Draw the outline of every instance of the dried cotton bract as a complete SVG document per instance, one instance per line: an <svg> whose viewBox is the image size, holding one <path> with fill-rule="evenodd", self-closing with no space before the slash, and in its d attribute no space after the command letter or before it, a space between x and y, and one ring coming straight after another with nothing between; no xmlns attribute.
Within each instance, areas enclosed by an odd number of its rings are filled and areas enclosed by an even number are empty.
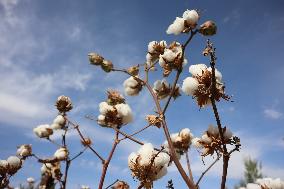
<svg viewBox="0 0 284 189"><path fill-rule="evenodd" d="M99 110L101 114L99 115L97 120L98 124L104 127L116 127L118 128L131 122L133 119L132 111L128 104L125 103L125 99L119 93L115 91L110 91L112 92L109 92L108 98L106 102L101 102L99 105ZM114 95L110 93L114 93L116 95Z"/></svg>
<svg viewBox="0 0 284 189"><path fill-rule="evenodd" d="M177 35L181 33L186 33L190 31L190 30L195 28L199 19L199 15L197 11L195 10L186 10L183 14L182 18L178 17L176 17L175 21L169 26L166 32L168 34L172 34Z"/></svg>
<svg viewBox="0 0 284 189"><path fill-rule="evenodd" d="M142 86L143 86L141 81L139 81L139 79L135 77L131 77L133 76L129 77L129 78L125 80L123 84L125 93L130 96L134 96L138 95L141 90L142 90Z"/></svg>
<svg viewBox="0 0 284 189"><path fill-rule="evenodd" d="M130 188L128 184L124 181L119 181L117 182L116 182L114 186L113 185L112 189L129 189Z"/></svg>
<svg viewBox="0 0 284 189"><path fill-rule="evenodd" d="M169 96L171 92L172 88L169 84L164 78L163 80L159 80L155 81L153 88L154 93L157 95L158 99L160 99L160 100L165 98ZM180 90L179 85L176 85L176 87L172 96L173 96L174 99L178 97L179 95L180 97Z"/></svg>
<svg viewBox="0 0 284 189"><path fill-rule="evenodd" d="M146 189L151 189L153 186L153 181L154 181L163 177L167 172L167 167L169 163L170 159L169 155L166 153L159 151L161 152L155 151L151 143L146 143L148 144L145 144L139 149L137 153L131 153L128 158L128 165L132 173L132 175L142 183Z"/></svg>
<svg viewBox="0 0 284 189"><path fill-rule="evenodd" d="M33 129L33 132L40 138L49 138L49 136L53 134L53 131L48 124L43 124L45 125L40 125Z"/></svg>
<svg viewBox="0 0 284 189"><path fill-rule="evenodd" d="M207 68L208 67L204 64L199 64L195 65L192 65L189 67L189 71L192 75L192 77L188 77L183 81L182 90L185 94L192 96L197 100L197 103L199 107L204 107L211 104L210 98L212 94L211 93L212 82L211 79L212 75L212 71L211 67ZM221 97L222 98L229 101L230 97L226 95L224 90L225 88L224 84L222 82L222 74L216 69L215 68L216 88L214 96L214 97L216 101L220 101Z"/></svg>

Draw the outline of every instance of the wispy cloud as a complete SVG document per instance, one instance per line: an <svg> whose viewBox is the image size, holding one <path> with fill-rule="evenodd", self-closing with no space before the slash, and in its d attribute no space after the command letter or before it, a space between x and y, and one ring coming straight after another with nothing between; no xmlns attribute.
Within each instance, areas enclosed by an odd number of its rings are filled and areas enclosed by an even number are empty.
<svg viewBox="0 0 284 189"><path fill-rule="evenodd" d="M275 119L279 119L283 117L283 113L271 108L272 109L265 109L263 112L266 117L272 119L277 120Z"/></svg>

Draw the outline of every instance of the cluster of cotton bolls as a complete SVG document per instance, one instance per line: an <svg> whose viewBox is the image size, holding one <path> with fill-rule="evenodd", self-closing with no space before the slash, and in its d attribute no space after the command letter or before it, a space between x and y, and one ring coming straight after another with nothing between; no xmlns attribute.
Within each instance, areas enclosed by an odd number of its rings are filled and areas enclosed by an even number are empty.
<svg viewBox="0 0 284 189"><path fill-rule="evenodd" d="M190 31L190 30L195 28L199 19L199 15L197 11L195 10L186 10L183 14L183 16L181 17L176 17L175 21L169 26L166 32L168 33L166 34L172 34L177 35L181 33Z"/></svg>
<svg viewBox="0 0 284 189"><path fill-rule="evenodd" d="M120 94L116 91L109 91L108 94L108 99L105 101L100 103L99 106L99 110L101 114L99 115L97 120L98 124L104 127L116 127L118 128L131 122L133 119L132 111L129 105L125 103L125 100L121 94Z"/></svg>
<svg viewBox="0 0 284 189"><path fill-rule="evenodd" d="M153 70L155 69L154 65L157 60L158 60L160 55L164 53L164 51L167 46L167 45L166 41L163 40L159 42L157 41L153 41L149 42L148 47L148 52L146 56L146 63L148 67L148 69Z"/></svg>
<svg viewBox="0 0 284 189"><path fill-rule="evenodd" d="M159 152L155 150L154 149L152 144L150 143L146 143L139 149L137 153L134 152L129 155L128 160L128 165L132 173L133 177L137 178L144 186L146 189L150 189L153 185L153 181L154 181L163 177L167 172L167 168L170 160L170 156L166 153L161 151Z"/></svg>
<svg viewBox="0 0 284 189"><path fill-rule="evenodd" d="M129 78L125 80L123 84L125 93L130 96L135 96L139 94L139 93L142 89L143 84L142 83L138 78L132 76L130 77Z"/></svg>
<svg viewBox="0 0 284 189"><path fill-rule="evenodd" d="M160 54L159 57L159 63L160 65L163 69L163 75L166 77L171 73L173 69L175 69L179 70L188 63L187 59L184 58L183 48L179 42L172 42L169 46L165 48L163 54Z"/></svg>
<svg viewBox="0 0 284 189"><path fill-rule="evenodd" d="M195 64L197 65L192 65L189 67L189 71L192 75L192 77L188 77L184 79L182 87L182 91L187 95L193 96L197 100L197 104L201 107L211 104L210 98L211 94L211 83L212 71L211 67L208 67L204 64ZM215 100L219 101L221 97L222 98L227 100L229 97L225 95L224 88L225 88L223 83L222 82L222 74L216 69L215 68L216 88L216 94L214 94Z"/></svg>
<svg viewBox="0 0 284 189"><path fill-rule="evenodd" d="M201 138L193 138L192 141L193 144L196 148L201 149L202 149L202 156L213 155L215 151L219 152L221 148L222 142L219 132L218 127L216 127L212 125L210 125L207 130L202 136ZM227 128L224 128L223 131L224 140L225 144L230 144L231 142L231 138L233 137L233 133Z"/></svg>
<svg viewBox="0 0 284 189"><path fill-rule="evenodd" d="M154 92L160 100L165 98L169 96L171 92L172 88L169 84L165 79L161 80L157 80L154 82L153 89ZM179 85L176 85L176 87L172 96L174 97L172 98L178 98L176 97L180 96L180 89Z"/></svg>
<svg viewBox="0 0 284 189"><path fill-rule="evenodd" d="M182 155L186 152L187 152L190 147L191 143L192 143L193 135L190 130L189 128L184 128L178 133L171 134L171 140L173 144L173 146L176 152L179 159L180 159L181 155ZM164 144L165 149L168 151L169 151L169 146L167 141L165 141Z"/></svg>
<svg viewBox="0 0 284 189"><path fill-rule="evenodd" d="M275 179L269 178L263 178L261 179L257 179L255 183L249 183L245 186L247 187L241 187L238 189L284 189L284 182L279 178Z"/></svg>
<svg viewBox="0 0 284 189"><path fill-rule="evenodd" d="M7 173L9 175L12 175L16 173L22 166L23 160L22 161L19 157L15 156L11 156L6 159L8 160L0 160L0 176L2 177L6 177ZM1 182L0 184L1 186Z"/></svg>

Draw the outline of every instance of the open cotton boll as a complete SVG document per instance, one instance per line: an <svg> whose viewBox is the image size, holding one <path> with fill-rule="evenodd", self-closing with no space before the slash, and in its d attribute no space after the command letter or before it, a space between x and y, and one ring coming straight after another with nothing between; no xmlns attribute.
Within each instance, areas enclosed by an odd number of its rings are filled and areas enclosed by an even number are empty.
<svg viewBox="0 0 284 189"><path fill-rule="evenodd" d="M269 178L261 178L263 179L258 179L257 178L256 183L262 186L267 186L268 188L275 189L284 189L284 182L280 180L280 178L275 179Z"/></svg>
<svg viewBox="0 0 284 189"><path fill-rule="evenodd" d="M162 56L163 59L168 62L171 62L176 58L177 54L170 49L165 49L164 54Z"/></svg>
<svg viewBox="0 0 284 189"><path fill-rule="evenodd" d="M222 80L222 75L220 71L218 71L215 67L215 76L217 81L221 82ZM210 67L206 69L211 72L212 70L212 68Z"/></svg>
<svg viewBox="0 0 284 189"><path fill-rule="evenodd" d="M197 64L195 65L191 65L189 68L189 72L194 76L201 76L203 71L205 71L207 68L208 67L204 64Z"/></svg>
<svg viewBox="0 0 284 189"><path fill-rule="evenodd" d="M201 138L204 143L210 144L212 141L212 139L206 134L204 134L204 136L203 134Z"/></svg>
<svg viewBox="0 0 284 189"><path fill-rule="evenodd" d="M57 150L56 151L54 154L54 158L55 157L59 160L65 160L67 158L68 154L69 154L67 149L63 147L62 147Z"/></svg>
<svg viewBox="0 0 284 189"><path fill-rule="evenodd" d="M26 145L22 145L18 147L17 151L17 155L22 156L20 157L24 157L31 156L32 152L32 150L31 145L25 144Z"/></svg>
<svg viewBox="0 0 284 189"><path fill-rule="evenodd" d="M51 168L54 166L50 163L44 163L41 168L41 173L43 174L51 171Z"/></svg>
<svg viewBox="0 0 284 189"><path fill-rule="evenodd" d="M170 161L170 157L167 153L155 151L153 155L155 156L155 154L160 153L155 157L154 162L155 166L160 167L164 166L164 165L169 163Z"/></svg>
<svg viewBox="0 0 284 189"><path fill-rule="evenodd" d="M151 41L150 43L149 41L148 48L148 52L150 53L154 53L155 52L155 48L153 47L159 42L155 41Z"/></svg>
<svg viewBox="0 0 284 189"><path fill-rule="evenodd" d="M40 125L33 129L33 132L40 138L46 138L53 134L53 130L50 128L48 124L43 124L45 125Z"/></svg>
<svg viewBox="0 0 284 189"><path fill-rule="evenodd" d="M152 155L154 151L153 145L151 143L147 143L143 145L142 145L140 149L139 149L137 153L140 155L141 159L140 164L141 162L141 166L142 165L148 164L148 161L149 163L152 157Z"/></svg>
<svg viewBox="0 0 284 189"><path fill-rule="evenodd" d="M186 10L183 14L183 19L186 20L188 24L192 25L196 25L197 21L198 23L199 17L199 16L196 10Z"/></svg>
<svg viewBox="0 0 284 189"><path fill-rule="evenodd" d="M226 140L230 139L233 135L233 134L226 126L226 131L224 133L224 139Z"/></svg>
<svg viewBox="0 0 284 189"><path fill-rule="evenodd" d="M118 116L122 118L123 125L124 124L126 124L132 122L133 118L132 111L128 104L117 104L116 106L115 104L116 111L117 109Z"/></svg>
<svg viewBox="0 0 284 189"><path fill-rule="evenodd" d="M28 177L30 178L27 178L27 182L30 183L34 183L35 181L36 180L32 177Z"/></svg>
<svg viewBox="0 0 284 189"><path fill-rule="evenodd" d="M124 89L125 94L129 96L135 96L139 94L139 90L128 87Z"/></svg>
<svg viewBox="0 0 284 189"><path fill-rule="evenodd" d="M113 107L106 102L101 102L99 105L99 110L102 115L107 115L105 114L109 111L113 111L114 110Z"/></svg>
<svg viewBox="0 0 284 189"><path fill-rule="evenodd" d="M248 183L246 187L248 189L262 189L260 185L253 183Z"/></svg>
<svg viewBox="0 0 284 189"><path fill-rule="evenodd" d="M21 159L16 156L12 156L8 157L7 161L9 165L9 169L19 169L21 167L22 163Z"/></svg>
<svg viewBox="0 0 284 189"><path fill-rule="evenodd" d="M106 124L105 121L105 116L103 115L99 115L97 119L98 124L104 126Z"/></svg>
<svg viewBox="0 0 284 189"><path fill-rule="evenodd" d="M137 80L136 81L134 77L129 77L131 78L126 79L123 84L125 93L130 96L133 96L138 95L141 89L139 82Z"/></svg>
<svg viewBox="0 0 284 189"><path fill-rule="evenodd" d="M219 132L218 127L214 127L213 125L209 125L208 129L207 130L209 134L215 136L213 137L217 137L219 134Z"/></svg>
<svg viewBox="0 0 284 189"><path fill-rule="evenodd" d="M203 148L203 146L200 142L201 139L197 137L195 138L193 138L192 141L193 146L197 148Z"/></svg>
<svg viewBox="0 0 284 189"><path fill-rule="evenodd" d="M185 94L193 96L197 89L198 89L198 84L199 86L198 80L192 77L187 77L183 82L182 86L182 90Z"/></svg>
<svg viewBox="0 0 284 189"><path fill-rule="evenodd" d="M166 32L168 34L172 34L177 35L181 33L182 31L183 33L184 27L184 19L179 17L176 17L175 21L169 26Z"/></svg>
<svg viewBox="0 0 284 189"><path fill-rule="evenodd" d="M64 117L65 116L59 115L54 119L53 123L56 123L60 125L65 125L66 121Z"/></svg>
<svg viewBox="0 0 284 189"><path fill-rule="evenodd" d="M62 125L56 124L58 123L54 123L50 125L51 128L55 130L58 130L63 128Z"/></svg>
<svg viewBox="0 0 284 189"><path fill-rule="evenodd" d="M161 168L161 169L157 174L155 178L155 180L157 180L161 178L167 174L167 167L165 166Z"/></svg>
<svg viewBox="0 0 284 189"><path fill-rule="evenodd" d="M193 134L191 133L189 128L185 128L181 130L179 134L179 136L183 139L189 139L193 138Z"/></svg>
<svg viewBox="0 0 284 189"><path fill-rule="evenodd" d="M132 152L128 157L128 165L130 169L133 169L135 162L136 164L136 159L138 158L137 154L134 152Z"/></svg>
<svg viewBox="0 0 284 189"><path fill-rule="evenodd" d="M6 173L8 169L9 165L10 164L6 161L8 160L0 160L0 173L1 175Z"/></svg>

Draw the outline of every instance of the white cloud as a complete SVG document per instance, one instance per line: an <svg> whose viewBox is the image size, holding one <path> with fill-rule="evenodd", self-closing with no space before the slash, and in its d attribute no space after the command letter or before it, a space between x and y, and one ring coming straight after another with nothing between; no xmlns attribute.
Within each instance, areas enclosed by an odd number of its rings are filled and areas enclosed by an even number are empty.
<svg viewBox="0 0 284 189"><path fill-rule="evenodd" d="M274 109L266 109L263 111L266 117L272 119L278 119L282 118L283 114L280 112Z"/></svg>

